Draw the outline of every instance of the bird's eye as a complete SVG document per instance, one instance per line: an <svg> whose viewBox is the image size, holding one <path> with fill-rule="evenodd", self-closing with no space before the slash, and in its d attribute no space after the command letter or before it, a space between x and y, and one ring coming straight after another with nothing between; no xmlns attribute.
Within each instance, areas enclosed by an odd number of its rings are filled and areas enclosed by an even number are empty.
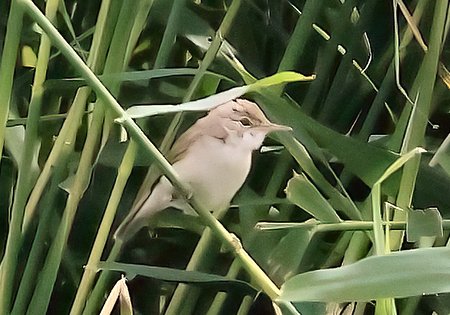
<svg viewBox="0 0 450 315"><path fill-rule="evenodd" d="M248 127L252 126L252 123L250 119L246 117L244 117L240 119L240 123L243 125L241 126Z"/></svg>

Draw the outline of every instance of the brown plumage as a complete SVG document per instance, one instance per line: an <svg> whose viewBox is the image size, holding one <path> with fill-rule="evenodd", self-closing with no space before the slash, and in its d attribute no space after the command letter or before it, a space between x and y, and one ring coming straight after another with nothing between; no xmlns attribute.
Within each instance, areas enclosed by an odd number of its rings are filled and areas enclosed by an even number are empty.
<svg viewBox="0 0 450 315"><path fill-rule="evenodd" d="M255 103L242 99L238 99L218 106L210 111L207 115L199 120L178 138L168 154L168 158L181 179L189 184L196 200L212 211L221 210L229 206L230 201L245 181L250 169L252 152L260 147L267 133L278 130L290 130L290 128L271 123ZM190 208L186 200L178 199L174 188L166 177L162 176L148 197L139 208L134 209L127 217L116 232L116 237L123 240L129 239L138 231L145 226L152 215L168 207L173 207L185 210Z"/></svg>

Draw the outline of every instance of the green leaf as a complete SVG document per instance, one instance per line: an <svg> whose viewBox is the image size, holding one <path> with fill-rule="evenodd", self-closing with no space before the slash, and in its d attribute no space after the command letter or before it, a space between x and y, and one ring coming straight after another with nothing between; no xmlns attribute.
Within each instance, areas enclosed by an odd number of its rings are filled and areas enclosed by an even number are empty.
<svg viewBox="0 0 450 315"><path fill-rule="evenodd" d="M314 233L309 230L302 230L289 230L272 249L270 256L268 256L268 269L269 273L273 279L279 279L286 280L287 275L293 274L297 273L299 268L301 268L301 264L308 249Z"/></svg>
<svg viewBox="0 0 450 315"><path fill-rule="evenodd" d="M8 151L16 164L16 165L20 164L22 157L24 149L25 137L25 130L24 126L15 126L6 128L5 133L5 146ZM39 142L35 144L35 149L32 157L30 163L31 163L30 172L28 175L30 179L30 182L34 182L39 174L40 170L38 163L38 151L40 147L40 143Z"/></svg>
<svg viewBox="0 0 450 315"><path fill-rule="evenodd" d="M337 158L345 167L348 170L360 178L366 184L371 187L380 177L385 171L399 156L393 152L345 135L343 135L327 127L305 114L300 107L296 104L273 94L269 91L265 91L257 100L262 107L269 118L276 122L280 122L293 128L293 132L297 140L302 143L313 157L322 161L324 160L322 151L319 149L324 149Z"/></svg>
<svg viewBox="0 0 450 315"><path fill-rule="evenodd" d="M290 71L284 71L286 72L281 72L265 78L258 80L252 84L249 85L250 88L249 92L257 91L264 88L271 86L276 85L292 82L305 81L310 81L315 79L315 75L307 76L294 72Z"/></svg>
<svg viewBox="0 0 450 315"><path fill-rule="evenodd" d="M307 301L339 302L350 301L368 301L381 298L398 298L450 292L450 248L423 248L399 252L383 256L373 256L343 267L307 272L293 277L282 285L280 299L294 302Z"/></svg>
<svg viewBox="0 0 450 315"><path fill-rule="evenodd" d="M418 208L425 208L435 206L439 208L444 215L450 210L450 194L445 193L450 185L450 176L439 167L429 167L422 157L422 159L414 194L413 204Z"/></svg>
<svg viewBox="0 0 450 315"><path fill-rule="evenodd" d="M430 162L430 166L434 166L438 163L450 177L450 134L449 134L440 146L434 155L434 156Z"/></svg>
<svg viewBox="0 0 450 315"><path fill-rule="evenodd" d="M412 210L408 212L407 221L407 238L408 242L414 242L419 241L421 237L430 236L442 237L443 235L442 216L437 208L430 208L422 210Z"/></svg>
<svg viewBox="0 0 450 315"><path fill-rule="evenodd" d="M249 87L247 86L241 86L198 100L184 103L177 105L146 105L130 107L126 112L133 118L141 118L160 114L181 112L182 111L206 111L219 105L225 103L243 95L248 91ZM115 121L120 123L123 120L119 118Z"/></svg>
<svg viewBox="0 0 450 315"><path fill-rule="evenodd" d="M158 69L138 71L132 71L117 73L111 73L100 75L99 78L102 82L107 82L110 84L115 84L127 81L129 82L134 81L147 81L151 79L186 76L194 76L199 70L195 68L168 68L166 69ZM45 81L44 86L47 89L56 89L69 88L73 89L87 85L86 81L80 77L75 78L57 79L52 79ZM206 76L221 79L230 82L235 82L223 75L210 72L206 72Z"/></svg>
<svg viewBox="0 0 450 315"><path fill-rule="evenodd" d="M287 198L292 202L303 209L322 222L340 222L341 220L334 209L311 182L302 174L295 174L289 181L286 190Z"/></svg>
<svg viewBox="0 0 450 315"><path fill-rule="evenodd" d="M27 45L22 48L21 54L22 66L30 68L34 68L36 67L37 57L33 50L30 46Z"/></svg>
<svg viewBox="0 0 450 315"><path fill-rule="evenodd" d="M391 164L377 181L375 184L380 184L384 181L390 176L398 170L408 161L416 155L419 154L426 152L423 148L416 148L398 158L395 162Z"/></svg>
<svg viewBox="0 0 450 315"><path fill-rule="evenodd" d="M217 275L194 271L189 271L170 268L143 265L109 262L100 262L98 268L101 270L107 270L118 271L126 273L128 279L132 279L138 275L170 282L178 282L194 284L211 284L226 288L237 287L249 294L256 291L251 285L244 281L229 278Z"/></svg>
<svg viewBox="0 0 450 315"><path fill-rule="evenodd" d="M291 82L298 81L310 80L312 77L306 77L300 74L293 72L282 72L259 80L252 84L233 88L226 91L197 100L176 105L146 105L130 107L126 112L133 118L141 118L166 113L171 113L185 111L206 111L239 97L246 93L259 90L268 86ZM120 118L115 120L119 123L124 119Z"/></svg>

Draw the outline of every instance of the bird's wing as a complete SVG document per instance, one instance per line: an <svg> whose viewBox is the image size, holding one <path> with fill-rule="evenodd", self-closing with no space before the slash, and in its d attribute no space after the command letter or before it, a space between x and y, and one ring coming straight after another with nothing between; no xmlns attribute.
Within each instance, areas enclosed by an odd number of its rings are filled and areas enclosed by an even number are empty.
<svg viewBox="0 0 450 315"><path fill-rule="evenodd" d="M178 161L182 159L186 154L193 143L203 136L207 135L213 137L220 139L225 139L227 135L227 131L222 125L216 124L211 124L209 120L205 119L206 117L200 119L177 139L169 152L167 157L170 163L173 164Z"/></svg>
<svg viewBox="0 0 450 315"><path fill-rule="evenodd" d="M186 131L177 139L168 153L167 158L172 165L183 158L187 152L192 143L202 136L202 132L198 128L194 128L194 125Z"/></svg>

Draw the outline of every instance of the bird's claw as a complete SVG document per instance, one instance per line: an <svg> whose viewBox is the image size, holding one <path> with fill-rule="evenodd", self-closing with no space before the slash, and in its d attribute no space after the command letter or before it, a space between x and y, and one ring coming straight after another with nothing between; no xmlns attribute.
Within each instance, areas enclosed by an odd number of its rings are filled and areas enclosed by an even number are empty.
<svg viewBox="0 0 450 315"><path fill-rule="evenodd" d="M222 244L220 251L223 253L233 251L231 252L238 253L243 249L243 247L241 241L234 233L230 233L231 237L231 240L225 244L226 243Z"/></svg>
<svg viewBox="0 0 450 315"><path fill-rule="evenodd" d="M232 239L231 244L235 252L238 253L243 249L243 246L241 240L233 233L231 233L231 235Z"/></svg>

